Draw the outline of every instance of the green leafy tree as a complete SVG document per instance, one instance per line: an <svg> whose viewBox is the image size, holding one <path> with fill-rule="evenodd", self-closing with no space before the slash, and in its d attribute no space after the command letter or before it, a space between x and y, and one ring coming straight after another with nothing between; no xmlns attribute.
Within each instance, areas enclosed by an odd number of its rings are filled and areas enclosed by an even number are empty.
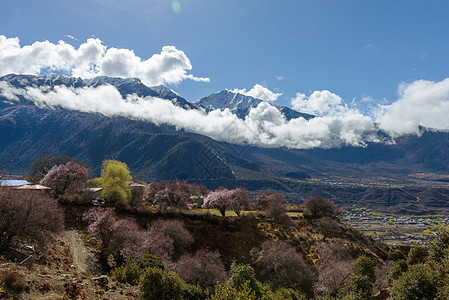
<svg viewBox="0 0 449 300"><path fill-rule="evenodd" d="M398 249L390 249L388 253L388 259L397 262L395 261L406 259L405 255Z"/></svg>
<svg viewBox="0 0 449 300"><path fill-rule="evenodd" d="M237 264L234 262L231 266L231 276L227 283L232 287L239 290L243 287L245 283L247 283L252 295L253 292L256 298L257 299L261 299L263 294L263 287L261 283L256 279L255 274L255 270L248 264Z"/></svg>
<svg viewBox="0 0 449 300"><path fill-rule="evenodd" d="M130 183L132 179L130 172L126 164L122 162L114 160L106 160L103 164L101 172L101 177L96 179L96 183L97 183L103 188L102 195L106 200L116 204L122 204L126 205L131 197L131 192Z"/></svg>
<svg viewBox="0 0 449 300"><path fill-rule="evenodd" d="M442 228L437 234L437 238L432 241L429 246L429 251L430 259L436 262L440 262L448 253L449 243L449 230L446 226L446 228Z"/></svg>
<svg viewBox="0 0 449 300"><path fill-rule="evenodd" d="M375 272L374 263L368 256L362 255L354 261L351 267L353 274L347 288L347 292L351 299L369 299L371 296L374 283L376 279Z"/></svg>
<svg viewBox="0 0 449 300"><path fill-rule="evenodd" d="M437 289L437 283L435 271L433 271L429 265L418 264L410 267L408 271L404 272L398 279L394 280L391 289L391 294L394 299L401 300L420 300L433 299L436 297Z"/></svg>
<svg viewBox="0 0 449 300"><path fill-rule="evenodd" d="M407 260L407 264L412 265L420 263L424 263L429 255L428 250L423 246L416 246L411 248L408 254Z"/></svg>
<svg viewBox="0 0 449 300"><path fill-rule="evenodd" d="M391 269L389 274L387 277L388 284L391 286L395 280L399 278L402 274L408 270L408 265L405 259L401 259L401 260L396 261L392 268Z"/></svg>

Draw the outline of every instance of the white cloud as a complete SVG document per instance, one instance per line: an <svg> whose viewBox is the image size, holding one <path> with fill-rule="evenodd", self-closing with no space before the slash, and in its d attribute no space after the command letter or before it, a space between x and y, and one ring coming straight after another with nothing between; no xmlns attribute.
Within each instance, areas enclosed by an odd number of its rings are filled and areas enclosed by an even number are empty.
<svg viewBox="0 0 449 300"><path fill-rule="evenodd" d="M208 136L217 140L240 144L249 144L264 147L283 147L303 149L308 148L323 147L327 148L345 145L362 146L369 142L379 141L374 123L371 118L352 111L348 112L344 115L336 116L317 117L310 120L299 118L288 121L277 109L268 102L263 102L257 107L252 109L244 121L231 113L229 109L212 111L207 114L203 111L182 109L169 101L151 97L143 98L131 95L124 100L114 86L106 86L78 88L58 86L53 89L46 87L29 87L24 90L15 88L8 84L2 84L0 88L0 94L9 95L12 101L20 96L25 97L40 107L50 108L61 107L72 110L90 113L98 113L107 116L122 116L133 119L151 122L158 125L163 124L171 125L184 130Z"/></svg>
<svg viewBox="0 0 449 300"><path fill-rule="evenodd" d="M297 93L295 97L291 99L291 104L293 108L302 112L316 115L320 116L329 115L341 114L346 112L349 110L347 106L342 103L342 98L339 96L327 90L321 91L315 91L310 95L308 96L302 93Z"/></svg>
<svg viewBox="0 0 449 300"><path fill-rule="evenodd" d="M187 79L203 82L210 82L209 78L196 77L186 72L192 69L191 63L185 53L173 46L164 46L160 54L155 54L146 60L136 56L132 50L106 47L101 40L96 38L90 38L77 49L63 41L54 44L48 41L36 42L31 45L21 46L18 38L10 38L0 35L0 75L15 73L40 74L45 71L66 73L68 75L87 78L101 75L127 77L137 77L146 85L175 84Z"/></svg>
<svg viewBox="0 0 449 300"><path fill-rule="evenodd" d="M267 101L274 101L278 99L282 94L283 93L275 93L271 91L267 88L259 84L255 84L253 88L252 89L248 91L245 89L237 89L231 90L232 92L241 94L253 97L257 99L261 99Z"/></svg>
<svg viewBox="0 0 449 300"><path fill-rule="evenodd" d="M406 83L400 84L398 91L399 99L395 102L389 105L381 106L380 110L377 114L377 121L381 129L385 130L394 136L398 136L406 134L418 134L421 126L438 130L449 130L449 77L439 82L420 80L408 84Z"/></svg>

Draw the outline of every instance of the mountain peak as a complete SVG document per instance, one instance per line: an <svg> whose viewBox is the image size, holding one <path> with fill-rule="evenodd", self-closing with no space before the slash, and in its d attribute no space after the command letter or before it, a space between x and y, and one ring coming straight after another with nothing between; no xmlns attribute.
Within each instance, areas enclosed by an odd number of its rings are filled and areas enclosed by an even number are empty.
<svg viewBox="0 0 449 300"><path fill-rule="evenodd" d="M194 104L198 107L204 108L207 112L216 109L222 109L228 108L232 113L236 114L239 118L244 119L249 113L251 109L257 107L260 103L266 100L259 99L249 96L227 89L226 89L216 93L212 94L197 101ZM275 105L277 104L269 103L274 106L285 116L287 120L294 118L302 117L306 119L314 118L314 116L298 112L285 106Z"/></svg>

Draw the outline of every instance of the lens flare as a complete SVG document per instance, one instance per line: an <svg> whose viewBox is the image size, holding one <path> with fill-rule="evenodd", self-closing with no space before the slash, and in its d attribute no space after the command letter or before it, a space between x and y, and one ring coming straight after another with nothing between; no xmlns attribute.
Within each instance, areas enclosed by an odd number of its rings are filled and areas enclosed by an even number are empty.
<svg viewBox="0 0 449 300"><path fill-rule="evenodd" d="M179 1L175 0L173 0L172 3L172 8L175 13L180 13L181 11L181 5Z"/></svg>

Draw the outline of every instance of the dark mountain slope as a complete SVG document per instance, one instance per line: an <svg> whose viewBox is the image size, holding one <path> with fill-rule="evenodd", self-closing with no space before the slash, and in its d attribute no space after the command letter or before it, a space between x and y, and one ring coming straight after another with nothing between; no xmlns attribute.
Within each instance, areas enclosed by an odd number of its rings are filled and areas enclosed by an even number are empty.
<svg viewBox="0 0 449 300"><path fill-rule="evenodd" d="M28 166L34 158L41 154L52 154L73 156L91 166L94 173L98 175L102 161L106 159L118 159L127 163L135 175L147 180L154 179L197 178L204 177L193 160L202 160L202 155L207 156L209 161L217 168L208 171L209 176L216 178L235 178L228 165L213 153L201 142L191 137L172 134L174 130L170 128L159 127L152 124L130 120L123 118L109 118L101 116L67 111L62 109L52 110L40 109L32 105L10 106L7 113L0 117L0 131L2 135L0 146L0 166L12 173L23 174L28 171Z"/></svg>

